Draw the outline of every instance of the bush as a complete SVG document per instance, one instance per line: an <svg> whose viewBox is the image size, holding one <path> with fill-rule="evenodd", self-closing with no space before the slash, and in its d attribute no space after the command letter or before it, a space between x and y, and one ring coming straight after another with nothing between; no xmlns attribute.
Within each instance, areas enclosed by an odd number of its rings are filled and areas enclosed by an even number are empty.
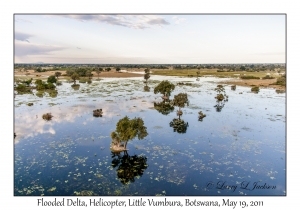
<svg viewBox="0 0 300 210"><path fill-rule="evenodd" d="M278 78L276 82L274 83L273 84L273 85L277 85L286 86L286 77L285 77L281 76L283 77Z"/></svg>
<svg viewBox="0 0 300 210"><path fill-rule="evenodd" d="M56 83L57 80L55 76L51 75L53 76L49 76L47 80L48 83Z"/></svg>
<svg viewBox="0 0 300 210"><path fill-rule="evenodd" d="M252 86L251 91L254 92L258 93L259 91L259 87L257 86L254 87L253 88Z"/></svg>
<svg viewBox="0 0 300 210"><path fill-rule="evenodd" d="M267 75L261 79L274 79L274 77L269 76L271 75Z"/></svg>
<svg viewBox="0 0 300 210"><path fill-rule="evenodd" d="M51 113L45 113L47 114L43 114L42 118L47 121L50 121L52 118L53 117Z"/></svg>
<svg viewBox="0 0 300 210"><path fill-rule="evenodd" d="M241 76L241 79L260 79L260 77L250 76Z"/></svg>

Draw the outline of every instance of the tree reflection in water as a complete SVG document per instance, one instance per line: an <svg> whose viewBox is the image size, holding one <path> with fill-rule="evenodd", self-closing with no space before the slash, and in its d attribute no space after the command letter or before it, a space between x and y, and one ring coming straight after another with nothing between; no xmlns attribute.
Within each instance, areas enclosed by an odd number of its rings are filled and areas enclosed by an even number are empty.
<svg viewBox="0 0 300 210"><path fill-rule="evenodd" d="M134 155L132 156L128 155L127 151L124 151L123 155L122 157L121 153L116 153L112 152L112 167L114 168L118 167L116 171L117 171L117 174L118 178L122 184L128 184L135 181L135 178L142 176L144 172L147 168L148 167L147 162L147 157Z"/></svg>
<svg viewBox="0 0 300 210"><path fill-rule="evenodd" d="M166 99L161 102L157 102L159 103L154 102L154 108L159 112L164 115L168 115L169 113L173 112L174 108L174 107L170 102L170 100L166 100Z"/></svg>
<svg viewBox="0 0 300 210"><path fill-rule="evenodd" d="M146 92L150 92L150 87L146 85L145 87L144 85L144 91Z"/></svg>
<svg viewBox="0 0 300 210"><path fill-rule="evenodd" d="M188 125L188 122L185 123L185 121L181 119L175 118L169 123L170 127L173 127L173 131L179 133L186 133Z"/></svg>

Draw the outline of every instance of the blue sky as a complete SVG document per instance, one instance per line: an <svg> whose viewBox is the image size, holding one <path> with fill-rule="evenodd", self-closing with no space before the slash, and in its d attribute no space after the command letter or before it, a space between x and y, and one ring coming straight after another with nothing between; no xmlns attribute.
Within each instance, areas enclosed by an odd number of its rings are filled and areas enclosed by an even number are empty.
<svg viewBox="0 0 300 210"><path fill-rule="evenodd" d="M90 15L16 15L14 16L15 54L15 63L33 63L37 62L52 63L103 63L121 64L134 63L138 64L159 63L265 63L285 63L285 23L286 15L185 15L175 14L163 15L159 14L153 15L100 15L96 14Z"/></svg>

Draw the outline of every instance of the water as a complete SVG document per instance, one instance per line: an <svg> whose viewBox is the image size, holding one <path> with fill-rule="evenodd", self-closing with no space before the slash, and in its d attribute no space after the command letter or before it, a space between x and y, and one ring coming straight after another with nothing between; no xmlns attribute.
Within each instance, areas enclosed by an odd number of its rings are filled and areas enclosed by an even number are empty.
<svg viewBox="0 0 300 210"><path fill-rule="evenodd" d="M218 83L227 80L207 77L199 80L173 77L152 76L149 81L150 92L144 92L144 84L142 78L106 79L88 84L80 84L80 90L73 90L69 82L57 87L58 95L53 98L46 94L42 97L38 97L34 94L17 95L15 99L15 130L16 134L14 152L15 159L14 172L14 195L49 195L53 196L64 195L136 195L140 196L155 195L171 196L180 195L286 195L286 136L285 93L277 94L274 89L263 89L257 94L251 92L249 87L237 87L235 91L231 90L229 85L224 87L229 98L220 112L216 111L215 89ZM180 81L192 82L193 86L177 86L170 98L181 92L188 94L190 105L182 108L183 114L180 118L189 124L184 133L175 132L169 124L176 117L177 106L164 115L154 108L154 104L162 101L160 94L154 94L153 89L161 81L167 79L175 84ZM128 152L117 155L110 151L110 133L116 129L116 123L126 115L130 118L139 117L143 119L149 135L142 140L134 139L128 143ZM93 117L93 109L103 109L103 117ZM53 116L51 121L42 120L42 115L50 112ZM199 110L207 115L202 121L198 120ZM31 101L34 106L26 106Z"/></svg>

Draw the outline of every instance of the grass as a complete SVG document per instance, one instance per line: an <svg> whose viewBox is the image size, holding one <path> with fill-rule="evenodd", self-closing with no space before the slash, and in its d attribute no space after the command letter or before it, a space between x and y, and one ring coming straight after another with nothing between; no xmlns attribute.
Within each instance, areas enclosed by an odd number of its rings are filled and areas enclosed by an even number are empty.
<svg viewBox="0 0 300 210"><path fill-rule="evenodd" d="M244 71L226 72L218 72L217 69L201 69L200 72L199 77L208 76L212 76L222 78L237 78L241 76L252 76L261 78L262 77L266 76L266 73L268 73L263 71L259 72L248 72ZM152 75L173 76L177 76L188 77L188 75L193 75L193 78L196 78L197 76L198 69L190 69L188 70L150 70L152 71ZM151 77L150 80L151 82Z"/></svg>

